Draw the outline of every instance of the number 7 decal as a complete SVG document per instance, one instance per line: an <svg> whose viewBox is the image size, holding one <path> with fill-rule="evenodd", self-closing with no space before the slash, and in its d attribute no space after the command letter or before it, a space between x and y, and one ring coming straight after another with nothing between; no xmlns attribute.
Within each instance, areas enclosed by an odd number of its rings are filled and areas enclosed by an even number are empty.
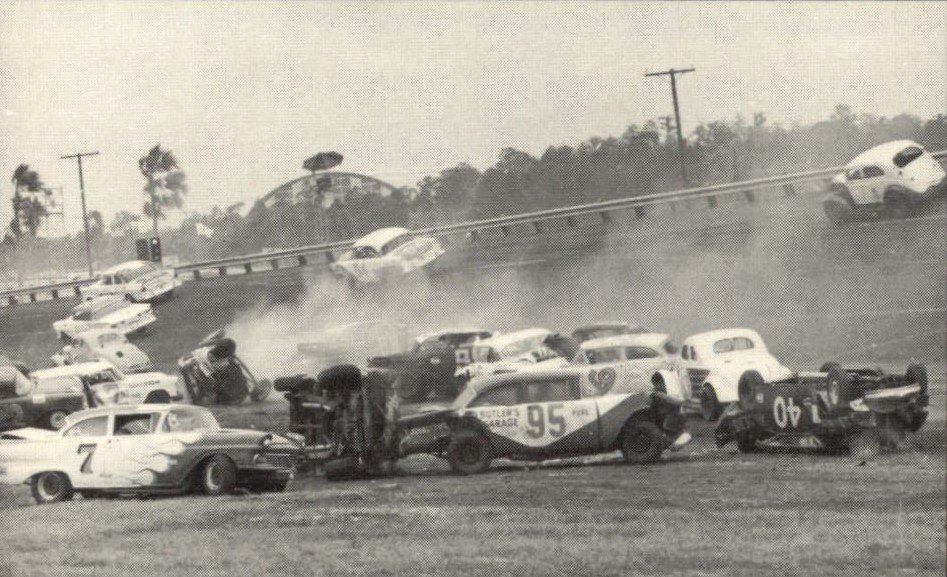
<svg viewBox="0 0 947 577"><path fill-rule="evenodd" d="M80 468L80 472L84 474L92 474L91 461L97 447L97 444L84 444L78 446L77 454L87 454Z"/></svg>

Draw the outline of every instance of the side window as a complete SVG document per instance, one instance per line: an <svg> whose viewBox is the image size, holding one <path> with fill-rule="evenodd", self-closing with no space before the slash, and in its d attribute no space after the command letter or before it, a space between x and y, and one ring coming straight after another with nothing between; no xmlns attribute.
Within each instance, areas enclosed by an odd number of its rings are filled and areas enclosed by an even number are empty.
<svg viewBox="0 0 947 577"><path fill-rule="evenodd" d="M752 340L744 337L737 337L733 339L733 350L737 351L753 349L755 346Z"/></svg>
<svg viewBox="0 0 947 577"><path fill-rule="evenodd" d="M518 404L516 384L508 384L491 389L482 393L469 405L470 407L493 406L510 406Z"/></svg>
<svg viewBox="0 0 947 577"><path fill-rule="evenodd" d="M71 426L64 432L64 436L68 437L73 436L106 436L108 429L108 416L104 415L83 420Z"/></svg>
<svg viewBox="0 0 947 577"><path fill-rule="evenodd" d="M657 351L648 347L638 346L625 347L625 355L627 360L633 360L653 358L659 357L661 355Z"/></svg>
<svg viewBox="0 0 947 577"><path fill-rule="evenodd" d="M723 339L715 342L712 348L713 352L717 354L724 353L732 352L734 350L734 346L733 339Z"/></svg>
<svg viewBox="0 0 947 577"><path fill-rule="evenodd" d="M603 348L601 349L589 349L586 353L591 364L618 362L622 361L621 354L621 350L618 348Z"/></svg>
<svg viewBox="0 0 947 577"><path fill-rule="evenodd" d="M924 154L921 148L914 146L910 146L896 154L893 159L894 164L899 168L903 168Z"/></svg>
<svg viewBox="0 0 947 577"><path fill-rule="evenodd" d="M107 275L103 277L103 284L107 286L112 285L112 277L109 275Z"/></svg>
<svg viewBox="0 0 947 577"><path fill-rule="evenodd" d="M858 180L863 178L862 169L854 169L847 171L846 176L847 180Z"/></svg>
<svg viewBox="0 0 947 577"><path fill-rule="evenodd" d="M579 400L578 382L569 380L557 380L555 381L546 381L528 382L524 384L524 403L563 401Z"/></svg>
<svg viewBox="0 0 947 577"><path fill-rule="evenodd" d="M879 177L885 175L882 169L876 166L868 166L863 169L864 178L872 178Z"/></svg>
<svg viewBox="0 0 947 577"><path fill-rule="evenodd" d="M114 428L114 433L116 436L127 435L137 435L150 434L153 430L160 414L144 413L142 414L120 415L115 415Z"/></svg>

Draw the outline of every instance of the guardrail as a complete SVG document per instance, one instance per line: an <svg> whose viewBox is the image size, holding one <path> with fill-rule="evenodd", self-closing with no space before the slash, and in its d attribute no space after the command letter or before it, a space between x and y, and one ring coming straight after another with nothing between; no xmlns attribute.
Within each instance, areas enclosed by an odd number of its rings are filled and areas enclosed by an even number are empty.
<svg viewBox="0 0 947 577"><path fill-rule="evenodd" d="M576 226L575 217L590 214L599 214L604 222L608 222L610 212L634 209L638 218L644 217L648 206L692 199L706 199L710 207L716 206L717 196L744 194L748 203L758 201L756 191L780 188L786 196L796 194L795 185L829 178L843 171L845 167L831 167L816 170L738 182L707 186L550 209L520 214L419 229L414 233L432 236L441 236L464 233L475 237L482 230L499 228L505 236L510 234L510 227L519 224L532 224L537 233L542 232L541 223L555 219L566 219L570 226ZM189 274L196 279L201 278L204 271L215 271L218 276L228 276L230 267L242 266L245 273L253 272L253 264L268 262L271 271L281 268L280 261L294 258L296 266L307 266L312 255L322 255L328 264L334 261L333 251L350 248L355 239L345 240L189 264L175 267L176 276ZM0 291L0 306L17 303L23 296L36 303L39 295L47 294L53 299L59 299L65 292L80 295L80 287L90 284L92 280L82 280ZM931 153L940 162L947 160L947 150Z"/></svg>

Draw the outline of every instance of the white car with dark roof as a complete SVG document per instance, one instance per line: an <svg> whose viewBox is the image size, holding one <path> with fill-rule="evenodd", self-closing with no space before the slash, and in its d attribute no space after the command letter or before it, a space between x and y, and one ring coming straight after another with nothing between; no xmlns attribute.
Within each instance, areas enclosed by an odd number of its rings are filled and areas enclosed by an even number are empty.
<svg viewBox="0 0 947 577"><path fill-rule="evenodd" d="M352 247L330 265L330 269L336 277L353 285L377 283L388 279L400 277L429 265L445 252L438 241L432 237L416 236L407 229L400 227L389 227L374 231L354 242Z"/></svg>

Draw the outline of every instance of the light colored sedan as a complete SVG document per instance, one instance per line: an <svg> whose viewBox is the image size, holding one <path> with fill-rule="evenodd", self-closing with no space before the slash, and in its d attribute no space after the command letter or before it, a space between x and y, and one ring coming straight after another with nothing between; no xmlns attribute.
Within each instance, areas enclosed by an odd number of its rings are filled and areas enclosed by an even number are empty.
<svg viewBox="0 0 947 577"><path fill-rule="evenodd" d="M181 284L176 278L172 269L165 269L152 262L136 260L126 262L115 266L104 271L96 282L80 288L83 300L91 300L97 297L106 296L118 296L133 302L143 302L170 299L173 294L173 290Z"/></svg>
<svg viewBox="0 0 947 577"><path fill-rule="evenodd" d="M431 237L416 237L407 229L400 227L390 227L377 230L356 241L350 250L341 255L336 262L330 265L330 269L337 278L347 281L352 285L377 283L387 279L399 277L427 266L445 252L437 240Z"/></svg>
<svg viewBox="0 0 947 577"><path fill-rule="evenodd" d="M86 331L73 338L71 343L64 346L62 350L50 357L55 366L61 366L87 362L104 361L109 362L125 373L137 373L148 372L153 369L152 361L144 351L128 341L127 337L120 332L111 329Z"/></svg>
<svg viewBox="0 0 947 577"><path fill-rule="evenodd" d="M69 317L53 322L53 328L57 335L64 340L74 339L84 332L90 330L113 330L125 335L141 331L156 321L150 305L143 303L131 303L121 298L109 297L103 297L75 306Z"/></svg>

